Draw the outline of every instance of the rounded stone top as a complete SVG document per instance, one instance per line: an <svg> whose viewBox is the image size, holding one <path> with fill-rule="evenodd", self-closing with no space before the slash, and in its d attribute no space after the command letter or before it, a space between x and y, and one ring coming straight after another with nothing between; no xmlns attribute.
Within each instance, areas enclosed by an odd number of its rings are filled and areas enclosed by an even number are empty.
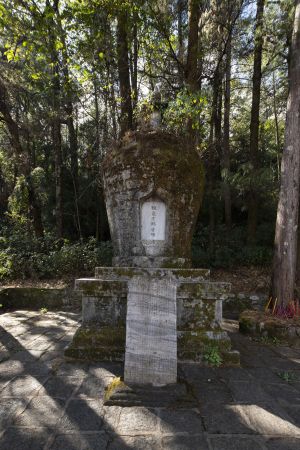
<svg viewBox="0 0 300 450"><path fill-rule="evenodd" d="M204 173L202 164L198 153L183 140L161 129L157 129L146 132L138 131L128 133L122 140L116 144L106 156L103 165L103 170L105 193L108 215L115 255L115 263L121 265L171 267L190 265L191 241L202 198L204 181Z"/></svg>

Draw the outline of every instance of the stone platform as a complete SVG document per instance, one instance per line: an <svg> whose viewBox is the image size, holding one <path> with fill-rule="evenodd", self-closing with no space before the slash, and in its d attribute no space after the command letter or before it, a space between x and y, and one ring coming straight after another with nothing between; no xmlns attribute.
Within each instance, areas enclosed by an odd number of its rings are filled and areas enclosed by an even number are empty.
<svg viewBox="0 0 300 450"><path fill-rule="evenodd" d="M226 332L221 328L222 314L222 301L224 297L230 290L230 283L213 282L209 280L209 270L203 269L174 269L152 268L110 267L96 268L95 278L81 279L76 280L76 290L82 294L82 325L77 331L72 342L65 351L66 358L84 360L123 361L125 351L126 321L128 282L135 277L142 277L158 279L173 279L177 285L177 353L179 361L201 361L206 350L212 346L217 348L224 362L233 365L239 364L239 353L231 349L231 342Z"/></svg>
<svg viewBox="0 0 300 450"><path fill-rule="evenodd" d="M300 351L279 345L267 345L256 342L238 333L238 322L232 322L230 334L235 347L241 351L241 367L227 368L207 368L198 363L188 364L179 362L179 373L191 394L196 405L178 404L165 408L154 402L152 407L137 406L125 407L103 405L105 388L110 385L113 379L123 373L123 363L99 362L66 363L62 356L64 348L80 325L80 315L64 311L42 314L36 311L23 310L0 314L0 450L211 450L298 450L300 446Z"/></svg>
<svg viewBox="0 0 300 450"><path fill-rule="evenodd" d="M159 387L148 384L125 384L118 376L112 380L112 382L107 386L104 398L104 405L109 406L115 406L130 407L134 406L151 407L155 406L167 408L172 408L177 407L182 408L191 407L196 407L197 405L193 396L188 390L186 385L183 381L175 384L169 384L165 386Z"/></svg>

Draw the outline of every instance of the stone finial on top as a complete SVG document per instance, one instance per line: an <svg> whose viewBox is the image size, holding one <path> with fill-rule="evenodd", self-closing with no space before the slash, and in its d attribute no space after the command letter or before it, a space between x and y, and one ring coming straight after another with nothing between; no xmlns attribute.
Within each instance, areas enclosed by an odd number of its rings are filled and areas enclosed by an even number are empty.
<svg viewBox="0 0 300 450"><path fill-rule="evenodd" d="M154 90L151 96L151 103L153 107L153 110L150 116L150 124L153 129L156 129L160 127L162 119L161 112L162 99L161 88L161 83L157 83L154 88Z"/></svg>
<svg viewBox="0 0 300 450"><path fill-rule="evenodd" d="M161 112L162 108L162 104L161 83L157 83L155 86L153 91L148 97L145 101L143 101L139 107L138 120L138 127L140 130L148 132L148 131L155 130L161 127L162 120L162 116Z"/></svg>

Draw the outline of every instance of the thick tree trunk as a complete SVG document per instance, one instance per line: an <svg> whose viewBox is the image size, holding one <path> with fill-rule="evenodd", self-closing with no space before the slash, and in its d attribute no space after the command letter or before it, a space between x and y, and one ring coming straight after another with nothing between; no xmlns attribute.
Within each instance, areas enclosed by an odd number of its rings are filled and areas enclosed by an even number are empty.
<svg viewBox="0 0 300 450"><path fill-rule="evenodd" d="M123 136L125 132L133 128L133 121L132 100L131 95L130 74L128 52L127 18L126 12L120 12L118 16L117 35L117 52L118 66L120 89L121 105L120 128L120 135Z"/></svg>
<svg viewBox="0 0 300 450"><path fill-rule="evenodd" d="M256 26L255 33L254 59L253 74L252 102L250 128L250 144L249 151L250 161L252 168L252 176L253 180L250 189L248 199L248 243L252 243L255 241L257 224L258 204L258 194L255 186L257 173L259 166L258 150L259 148L259 118L260 108L261 86L262 70L261 72L263 44L263 19L265 0L257 0Z"/></svg>
<svg viewBox="0 0 300 450"><path fill-rule="evenodd" d="M294 299L294 292L296 271L297 249L297 232L299 207L300 161L300 0L295 0L296 7L291 48L290 75L290 88L287 106L287 110L284 148L281 167L281 183L276 224L274 255L272 278L272 293L273 299L277 298L278 304L286 304Z"/></svg>
<svg viewBox="0 0 300 450"><path fill-rule="evenodd" d="M230 119L231 85L230 87L231 79L231 33L230 33L227 44L226 53L225 81L224 98L224 113L223 136L223 153L222 162L223 190L225 221L227 228L230 229L232 225L231 206L231 195L230 186L228 182L227 178L230 172Z"/></svg>

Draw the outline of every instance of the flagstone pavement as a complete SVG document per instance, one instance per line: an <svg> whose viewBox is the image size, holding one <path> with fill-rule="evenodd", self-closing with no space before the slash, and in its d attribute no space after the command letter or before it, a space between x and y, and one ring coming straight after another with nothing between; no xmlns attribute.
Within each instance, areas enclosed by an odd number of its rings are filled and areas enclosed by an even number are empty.
<svg viewBox="0 0 300 450"><path fill-rule="evenodd" d="M225 325L231 333L234 348L241 352L241 368L211 368L193 364L179 364L179 374L186 384L195 402L190 407L180 404L172 408L103 406L103 395L105 388L113 378L122 374L122 365L115 363L66 363L63 358L63 351L80 323L80 315L73 312L52 312L16 311L4 313L0 316L0 450L127 450L131 449L156 450L203 450L300 450L300 351L279 345L264 345L239 334L235 322L226 321Z"/></svg>

